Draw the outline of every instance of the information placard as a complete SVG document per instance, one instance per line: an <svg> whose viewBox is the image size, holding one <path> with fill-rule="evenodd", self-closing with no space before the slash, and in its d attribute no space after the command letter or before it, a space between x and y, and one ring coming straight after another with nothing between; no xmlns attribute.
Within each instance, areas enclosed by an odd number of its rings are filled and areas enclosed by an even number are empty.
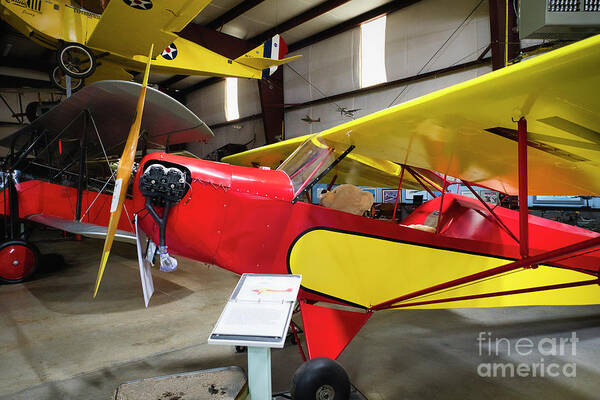
<svg viewBox="0 0 600 400"><path fill-rule="evenodd" d="M257 274L243 274L217 322L208 340L212 344L220 344L244 346L273 347L279 348L283 347L301 281L301 275Z"/></svg>

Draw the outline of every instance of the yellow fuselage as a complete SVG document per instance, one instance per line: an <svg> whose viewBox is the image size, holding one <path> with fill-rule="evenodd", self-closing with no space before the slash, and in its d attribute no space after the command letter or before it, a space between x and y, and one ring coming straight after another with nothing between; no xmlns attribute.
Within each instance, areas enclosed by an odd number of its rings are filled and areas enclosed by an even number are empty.
<svg viewBox="0 0 600 400"><path fill-rule="evenodd" d="M88 41L99 22L102 16L79 8L61 0L1 0L0 5L0 17L24 35L45 47L52 49L57 49L61 42L79 43L87 46ZM227 58L185 39L173 35L175 44L179 52L178 58L171 60L167 60L159 55L152 63L153 73L193 75L230 76L260 79L262 75L262 70L249 67ZM93 49L96 54L109 53L102 59L102 63L115 64L124 69L142 72L145 66L144 56L136 54L120 54L113 49L88 46ZM114 41L120 40L118 29L114 29Z"/></svg>

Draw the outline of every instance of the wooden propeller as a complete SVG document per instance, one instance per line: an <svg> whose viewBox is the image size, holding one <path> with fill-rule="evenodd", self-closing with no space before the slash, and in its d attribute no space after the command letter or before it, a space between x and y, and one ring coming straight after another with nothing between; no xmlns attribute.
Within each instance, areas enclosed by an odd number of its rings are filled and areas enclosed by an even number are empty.
<svg viewBox="0 0 600 400"><path fill-rule="evenodd" d="M141 123L148 80L153 49L152 44L150 51L141 90L136 109L134 121L131 126L124 150L118 165L113 195L110 212L110 218L107 233L104 244L101 261L95 285L93 297L96 297L99 287L108 259L122 211L127 190L131 176L136 152Z"/></svg>

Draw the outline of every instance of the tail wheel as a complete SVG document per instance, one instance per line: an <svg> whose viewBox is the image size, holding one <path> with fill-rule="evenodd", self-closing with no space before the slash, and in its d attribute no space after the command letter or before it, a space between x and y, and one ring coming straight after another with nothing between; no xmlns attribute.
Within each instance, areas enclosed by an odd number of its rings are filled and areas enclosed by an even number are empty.
<svg viewBox="0 0 600 400"><path fill-rule="evenodd" d="M58 65L50 70L50 76L52 83L66 93L67 88L67 84L66 75L62 69ZM71 89L73 93L78 90L83 86L84 80L77 78L71 78Z"/></svg>
<svg viewBox="0 0 600 400"><path fill-rule="evenodd" d="M96 67L96 60L94 55L90 49L82 45L74 43L65 43L57 50L57 60L60 67L65 73L73 78L83 79L92 75Z"/></svg>
<svg viewBox="0 0 600 400"><path fill-rule="evenodd" d="M31 277L35 271L39 260L39 250L32 244L22 240L11 240L0 245L0 282L11 283L19 283Z"/></svg>
<svg viewBox="0 0 600 400"><path fill-rule="evenodd" d="M334 360L327 358L315 358L301 365L295 373L292 380L291 395L294 400L349 400L351 389L348 376L344 369Z"/></svg>

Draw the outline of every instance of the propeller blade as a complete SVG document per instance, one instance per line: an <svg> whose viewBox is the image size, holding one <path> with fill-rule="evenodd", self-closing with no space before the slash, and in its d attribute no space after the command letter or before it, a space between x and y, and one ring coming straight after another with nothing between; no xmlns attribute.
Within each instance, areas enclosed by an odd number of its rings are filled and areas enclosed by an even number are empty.
<svg viewBox="0 0 600 400"><path fill-rule="evenodd" d="M135 118L131 126L124 150L118 165L113 196L110 212L110 218L99 269L95 285L93 297L95 298L97 294L110 252L120 218L127 190L133 167L137 146L140 129L145 98L153 49L153 44L150 50L146 67L142 86L136 109Z"/></svg>

